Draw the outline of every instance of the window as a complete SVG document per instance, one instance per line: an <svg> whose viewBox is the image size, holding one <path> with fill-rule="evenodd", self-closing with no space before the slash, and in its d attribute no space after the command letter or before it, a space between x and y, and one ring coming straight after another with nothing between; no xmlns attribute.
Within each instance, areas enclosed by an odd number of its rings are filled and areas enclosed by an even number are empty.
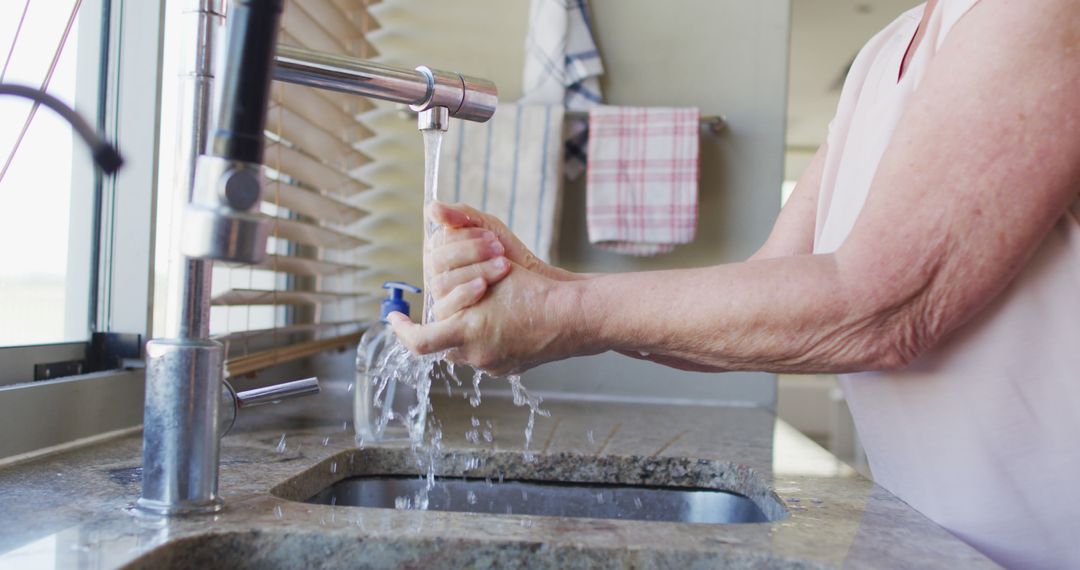
<svg viewBox="0 0 1080 570"><path fill-rule="evenodd" d="M0 63L3 80L41 87L52 67L47 90L71 105L118 146L126 162L115 176L100 177L92 167L88 151L48 109L40 109L17 144L32 105L9 96L0 99L0 162L18 146L0 188L0 207L5 215L0 231L4 243L0 261L0 382L0 459L140 424L142 418L143 376L141 369L99 359L106 352L94 349L108 333L122 334L135 358L149 331L155 193L157 180L162 0L6 0L0 3Z"/></svg>
<svg viewBox="0 0 1080 570"><path fill-rule="evenodd" d="M5 246L0 255L0 387L112 368L114 364L93 366L101 352L90 350L94 333L122 333L135 348L147 336L150 320L148 313L154 220L151 211L156 189L159 84L155 72L160 66L160 3L119 0L18 0L0 3L0 73L5 81L44 89L71 105L121 150L126 164L116 175L103 178L92 164L89 151L67 124L50 110L15 97L0 97L0 206L6 215L0 234Z"/></svg>
<svg viewBox="0 0 1080 570"><path fill-rule="evenodd" d="M85 341L90 335L93 253L97 183L88 151L66 122L49 110L17 97L0 97L0 207L6 213L0 228L0 243L5 244L0 269L0 347ZM76 108L93 125L99 121L101 52L104 9L100 2L73 0L38 2L11 0L0 4L0 81L41 87Z"/></svg>

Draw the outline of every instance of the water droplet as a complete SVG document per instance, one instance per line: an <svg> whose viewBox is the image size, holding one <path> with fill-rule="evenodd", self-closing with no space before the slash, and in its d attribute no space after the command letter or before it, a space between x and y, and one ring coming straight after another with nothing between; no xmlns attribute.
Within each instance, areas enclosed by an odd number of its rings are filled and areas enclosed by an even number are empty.
<svg viewBox="0 0 1080 570"><path fill-rule="evenodd" d="M325 446L323 447L328 446L330 439L329 435L322 440L322 445Z"/></svg>
<svg viewBox="0 0 1080 570"><path fill-rule="evenodd" d="M331 463L330 468L330 472L332 473L336 473L338 465L336 461L335 461Z"/></svg>
<svg viewBox="0 0 1080 570"><path fill-rule="evenodd" d="M283 454L286 450L286 435L282 434L278 443L276 447L276 453Z"/></svg>
<svg viewBox="0 0 1080 570"><path fill-rule="evenodd" d="M282 507L279 505L274 507L274 513L275 517L279 519L283 518L283 511Z"/></svg>
<svg viewBox="0 0 1080 570"><path fill-rule="evenodd" d="M587 438L590 444L594 444L595 442L594 433L592 429L591 429L587 431Z"/></svg>
<svg viewBox="0 0 1080 570"><path fill-rule="evenodd" d="M467 492L467 494L466 499L469 505L475 505L477 502L477 498L476 494L472 491L471 490Z"/></svg>
<svg viewBox="0 0 1080 570"><path fill-rule="evenodd" d="M642 509L643 505L641 498L637 497L636 496L633 500L634 506L638 509Z"/></svg>

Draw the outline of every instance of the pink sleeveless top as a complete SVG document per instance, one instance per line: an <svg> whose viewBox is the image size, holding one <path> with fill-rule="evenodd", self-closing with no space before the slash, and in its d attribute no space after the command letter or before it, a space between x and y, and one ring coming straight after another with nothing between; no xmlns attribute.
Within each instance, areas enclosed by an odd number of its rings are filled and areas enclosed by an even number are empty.
<svg viewBox="0 0 1080 570"><path fill-rule="evenodd" d="M1013 283L975 318L901 372L852 374L840 378L877 483L1003 565L1015 567L1080 567L1080 377L1080 204L1075 201ZM897 80L901 63L924 13L925 6L907 12L867 43L852 68L828 137L828 150L818 206L814 250L819 254L836 251L850 232L862 208L879 162L908 100L952 28L978 0L941 0L901 82Z"/></svg>

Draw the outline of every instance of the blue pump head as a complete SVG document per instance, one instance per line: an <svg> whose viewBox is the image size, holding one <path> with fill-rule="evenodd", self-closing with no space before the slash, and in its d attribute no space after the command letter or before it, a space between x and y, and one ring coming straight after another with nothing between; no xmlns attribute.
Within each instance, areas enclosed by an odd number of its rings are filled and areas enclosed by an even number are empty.
<svg viewBox="0 0 1080 570"><path fill-rule="evenodd" d="M381 301L381 320L386 321L388 315L393 312L399 312L407 316L410 316L410 304L402 297L405 290L409 291L413 293L420 293L421 289L407 283L395 281L388 281L383 284L383 288L389 290L388 296Z"/></svg>

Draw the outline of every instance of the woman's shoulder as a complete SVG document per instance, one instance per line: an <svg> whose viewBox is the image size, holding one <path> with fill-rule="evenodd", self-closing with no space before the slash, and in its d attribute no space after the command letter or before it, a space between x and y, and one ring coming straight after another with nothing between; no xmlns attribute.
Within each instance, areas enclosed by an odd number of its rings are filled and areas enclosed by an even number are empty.
<svg viewBox="0 0 1080 570"><path fill-rule="evenodd" d="M835 125L843 125L854 108L862 93L868 77L877 63L883 59L883 52L890 48L896 51L907 45L914 35L923 16L925 3L903 13L871 38L859 51L848 70L841 93L836 116L830 127L830 133ZM897 64L902 55L898 54Z"/></svg>
<svg viewBox="0 0 1080 570"><path fill-rule="evenodd" d="M919 23L923 16L927 4L923 3L901 14L889 24L877 33L861 48L852 64L847 80L861 81L865 76L884 48L890 44L898 35L909 41L916 31Z"/></svg>

